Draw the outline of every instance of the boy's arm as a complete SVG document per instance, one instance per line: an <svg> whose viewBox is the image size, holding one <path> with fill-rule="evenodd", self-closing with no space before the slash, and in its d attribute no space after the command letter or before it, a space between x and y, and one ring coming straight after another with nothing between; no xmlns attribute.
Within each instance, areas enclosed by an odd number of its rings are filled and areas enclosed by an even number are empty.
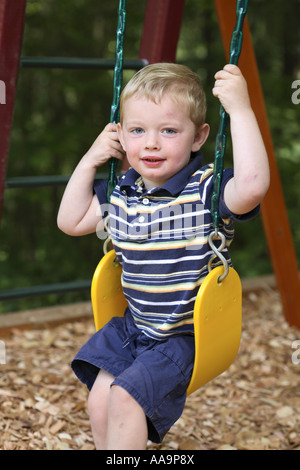
<svg viewBox="0 0 300 470"><path fill-rule="evenodd" d="M220 71L215 76L216 80L213 92L214 96L218 97L227 113L230 115L230 122L233 152L234 177L226 184L224 192L224 199L225 203L231 212L238 215L247 213L254 209L263 199L268 189L270 180L268 158L262 137L259 129L258 124L250 103L246 82L239 68L234 65L228 64Z"/></svg>
<svg viewBox="0 0 300 470"><path fill-rule="evenodd" d="M97 225L101 220L101 214L99 208L99 203L97 197L94 193L93 188L94 180L97 168L102 165L112 157L122 159L124 154L123 150L119 142L116 129L116 124L111 123L107 125L91 147L78 164L69 181L64 193L59 210L57 220L58 227L64 232L70 235L77 236L83 235L95 232Z"/></svg>

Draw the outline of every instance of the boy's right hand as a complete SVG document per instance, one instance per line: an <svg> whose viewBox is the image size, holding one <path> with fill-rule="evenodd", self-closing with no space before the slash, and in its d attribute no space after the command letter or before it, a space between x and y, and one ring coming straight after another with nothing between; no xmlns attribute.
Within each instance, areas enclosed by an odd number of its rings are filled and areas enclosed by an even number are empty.
<svg viewBox="0 0 300 470"><path fill-rule="evenodd" d="M101 221L102 217L97 196L93 190L96 168L102 165L113 157L118 159L122 159L125 153L119 141L117 133L117 125L113 123L109 123L104 129L87 152L79 162L72 175L65 190L61 203L57 219L58 227L64 232L73 236L80 236L95 232Z"/></svg>
<svg viewBox="0 0 300 470"><path fill-rule="evenodd" d="M85 155L84 159L89 161L89 165L90 164L95 167L99 167L105 163L111 158L116 158L122 160L125 154L122 146L119 141L117 131L117 124L113 123L109 123L100 134Z"/></svg>

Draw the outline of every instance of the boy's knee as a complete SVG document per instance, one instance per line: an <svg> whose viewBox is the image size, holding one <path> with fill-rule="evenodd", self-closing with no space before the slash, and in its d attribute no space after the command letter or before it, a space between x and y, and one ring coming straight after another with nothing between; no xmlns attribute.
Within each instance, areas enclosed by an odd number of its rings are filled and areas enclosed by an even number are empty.
<svg viewBox="0 0 300 470"><path fill-rule="evenodd" d="M141 408L137 401L123 388L117 385L113 385L110 392L110 398L109 402L110 408L110 413L117 415L132 414L136 410Z"/></svg>
<svg viewBox="0 0 300 470"><path fill-rule="evenodd" d="M110 404L114 406L117 402L121 407L129 405L132 397L130 395L125 389L118 385L114 385L111 387L110 394Z"/></svg>
<svg viewBox="0 0 300 470"><path fill-rule="evenodd" d="M107 413L107 409L110 391L110 386L114 378L109 374L103 371L100 371L94 384L89 394L87 404L88 410L90 417L97 416L101 419L101 416L106 417Z"/></svg>
<svg viewBox="0 0 300 470"><path fill-rule="evenodd" d="M88 397L87 406L89 415L91 420L104 421L105 419L106 411L103 406L103 403L101 399L97 393L93 392L93 388Z"/></svg>

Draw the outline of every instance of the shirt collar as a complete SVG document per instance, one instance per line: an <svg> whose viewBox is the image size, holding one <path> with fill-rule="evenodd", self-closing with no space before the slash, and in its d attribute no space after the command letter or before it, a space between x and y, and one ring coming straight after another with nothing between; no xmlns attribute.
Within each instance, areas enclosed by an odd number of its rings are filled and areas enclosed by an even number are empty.
<svg viewBox="0 0 300 470"><path fill-rule="evenodd" d="M150 190L151 194L156 193L163 191L167 191L169 193L174 196L182 191L187 184L188 180L192 174L194 174L196 170L200 168L202 164L202 153L196 153L187 165L163 185L159 187L154 188ZM127 191L131 188L140 193L145 190L143 182L141 175L132 168L121 178L119 183L121 192L123 190Z"/></svg>

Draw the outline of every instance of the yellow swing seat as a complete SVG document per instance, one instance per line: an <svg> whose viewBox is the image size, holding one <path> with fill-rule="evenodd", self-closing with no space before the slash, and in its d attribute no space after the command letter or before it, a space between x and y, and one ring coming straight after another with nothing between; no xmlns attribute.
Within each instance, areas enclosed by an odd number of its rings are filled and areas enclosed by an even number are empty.
<svg viewBox="0 0 300 470"><path fill-rule="evenodd" d="M220 266L214 269L207 275L198 292L194 309L195 355L194 371L186 394L190 394L226 370L234 360L238 352L241 336L242 312L242 293L241 284L238 274L233 268L229 268L229 273L223 281L219 283L219 278L224 269ZM91 289L91 294L95 325L97 331L103 327L113 316L123 316L127 304L121 285L121 274L122 268L117 260L115 251L111 250L100 260L93 277Z"/></svg>
<svg viewBox="0 0 300 470"><path fill-rule="evenodd" d="M121 284L122 267L118 261L114 250L109 250L102 258L98 264L94 273L91 286L91 297L96 331L100 330L112 317L117 316L122 317L127 306L127 302L124 296Z"/></svg>

